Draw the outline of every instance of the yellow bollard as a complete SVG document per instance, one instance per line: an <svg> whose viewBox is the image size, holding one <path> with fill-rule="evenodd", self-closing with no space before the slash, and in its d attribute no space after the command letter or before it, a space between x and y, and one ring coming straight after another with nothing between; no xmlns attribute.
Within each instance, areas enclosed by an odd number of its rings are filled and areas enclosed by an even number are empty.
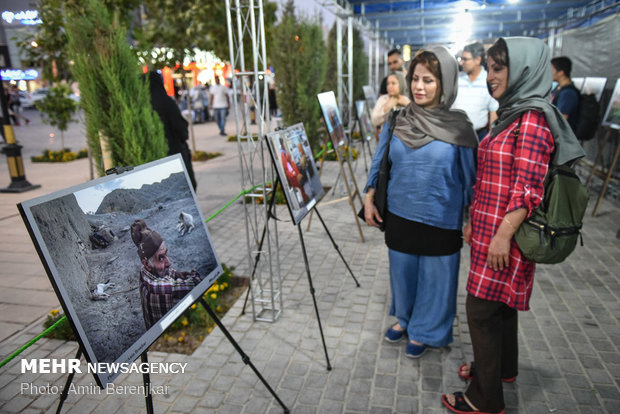
<svg viewBox="0 0 620 414"><path fill-rule="evenodd" d="M14 132L11 125L3 125L5 138L7 143L2 149L2 151L7 157L7 162L11 179L10 187L4 188L0 188L0 192L5 193L19 193L35 189L40 187L40 185L33 185L26 180L21 151L22 146L17 144L15 139Z"/></svg>

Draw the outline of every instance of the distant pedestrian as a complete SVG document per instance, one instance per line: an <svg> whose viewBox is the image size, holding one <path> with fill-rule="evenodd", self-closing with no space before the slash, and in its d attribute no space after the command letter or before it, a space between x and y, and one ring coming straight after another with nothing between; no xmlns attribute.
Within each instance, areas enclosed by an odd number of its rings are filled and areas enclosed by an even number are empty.
<svg viewBox="0 0 620 414"><path fill-rule="evenodd" d="M210 106L213 111L214 117L218 125L220 131L220 135L226 136L225 127L226 118L230 105L229 89L224 85L220 84L220 79L216 75L215 80L215 85L210 86Z"/></svg>
<svg viewBox="0 0 620 414"><path fill-rule="evenodd" d="M152 107L159 116L162 122L169 149L168 155L179 153L181 154L194 190L196 190L197 184L195 178L191 161L191 153L187 143L189 135L188 130L188 123L182 115L175 101L166 94L161 75L154 71L149 71L148 76Z"/></svg>
<svg viewBox="0 0 620 414"><path fill-rule="evenodd" d="M9 91L8 96L8 104L10 116L12 117L16 126L20 126L20 119L24 121L26 125L30 123L30 120L21 114L21 100L19 94L19 90L16 85L12 85Z"/></svg>

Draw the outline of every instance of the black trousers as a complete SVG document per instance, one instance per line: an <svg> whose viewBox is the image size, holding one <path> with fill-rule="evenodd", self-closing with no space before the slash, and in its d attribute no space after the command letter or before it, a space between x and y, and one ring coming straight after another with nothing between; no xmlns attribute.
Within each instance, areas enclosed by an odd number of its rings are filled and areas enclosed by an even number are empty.
<svg viewBox="0 0 620 414"><path fill-rule="evenodd" d="M475 373L465 393L468 398L480 411L489 412L499 412L505 408L502 385L502 378L508 378L515 377L518 372L518 345L517 340L518 318L517 311L501 302L484 300L468 295L466 301L466 309L471 339L474 353Z"/></svg>

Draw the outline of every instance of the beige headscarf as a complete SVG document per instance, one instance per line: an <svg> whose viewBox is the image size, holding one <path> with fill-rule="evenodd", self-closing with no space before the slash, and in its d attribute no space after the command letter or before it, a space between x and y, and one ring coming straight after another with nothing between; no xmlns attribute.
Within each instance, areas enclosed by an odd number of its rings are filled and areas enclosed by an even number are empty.
<svg viewBox="0 0 620 414"><path fill-rule="evenodd" d="M466 147L475 148L478 144L478 139L471 122L463 110L450 109L456 97L458 88L458 65L455 58L450 54L446 48L441 46L429 49L438 59L441 76L442 94L439 105L428 109L416 105L411 94L411 85L408 86L412 101L401 113L397 119L394 134L408 146L412 148L419 148L429 143L435 139L452 144ZM415 67L410 67L409 72L413 71Z"/></svg>

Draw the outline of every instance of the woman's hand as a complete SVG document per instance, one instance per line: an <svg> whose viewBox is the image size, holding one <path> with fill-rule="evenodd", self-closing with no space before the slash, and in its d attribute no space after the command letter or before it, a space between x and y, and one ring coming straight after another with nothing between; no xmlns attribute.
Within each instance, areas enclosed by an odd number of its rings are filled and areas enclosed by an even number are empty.
<svg viewBox="0 0 620 414"><path fill-rule="evenodd" d="M524 208L519 208L506 214L499 226L495 235L491 240L489 247L487 258L487 262L489 267L496 271L501 270L510 266L510 246L512 237L525 218L528 210Z"/></svg>
<svg viewBox="0 0 620 414"><path fill-rule="evenodd" d="M408 105L410 103L410 99L404 95L399 95L397 100L397 104L404 107Z"/></svg>
<svg viewBox="0 0 620 414"><path fill-rule="evenodd" d="M508 238L499 232L491 239L488 251L487 262L489 267L496 271L500 271L509 266L510 264L510 242L511 238Z"/></svg>
<svg viewBox="0 0 620 414"><path fill-rule="evenodd" d="M374 189L371 189L366 195L364 203L365 217L366 222L369 226L380 227L380 225L383 221L376 207L373 202L374 193Z"/></svg>
<svg viewBox="0 0 620 414"><path fill-rule="evenodd" d="M389 96L388 100L386 102L383 107L383 112L386 113L390 111L393 107L397 105L397 97L393 96Z"/></svg>
<svg viewBox="0 0 620 414"><path fill-rule="evenodd" d="M465 226L463 230L463 238L465 243L469 245L471 245L471 241L472 229L471 221L469 221Z"/></svg>

